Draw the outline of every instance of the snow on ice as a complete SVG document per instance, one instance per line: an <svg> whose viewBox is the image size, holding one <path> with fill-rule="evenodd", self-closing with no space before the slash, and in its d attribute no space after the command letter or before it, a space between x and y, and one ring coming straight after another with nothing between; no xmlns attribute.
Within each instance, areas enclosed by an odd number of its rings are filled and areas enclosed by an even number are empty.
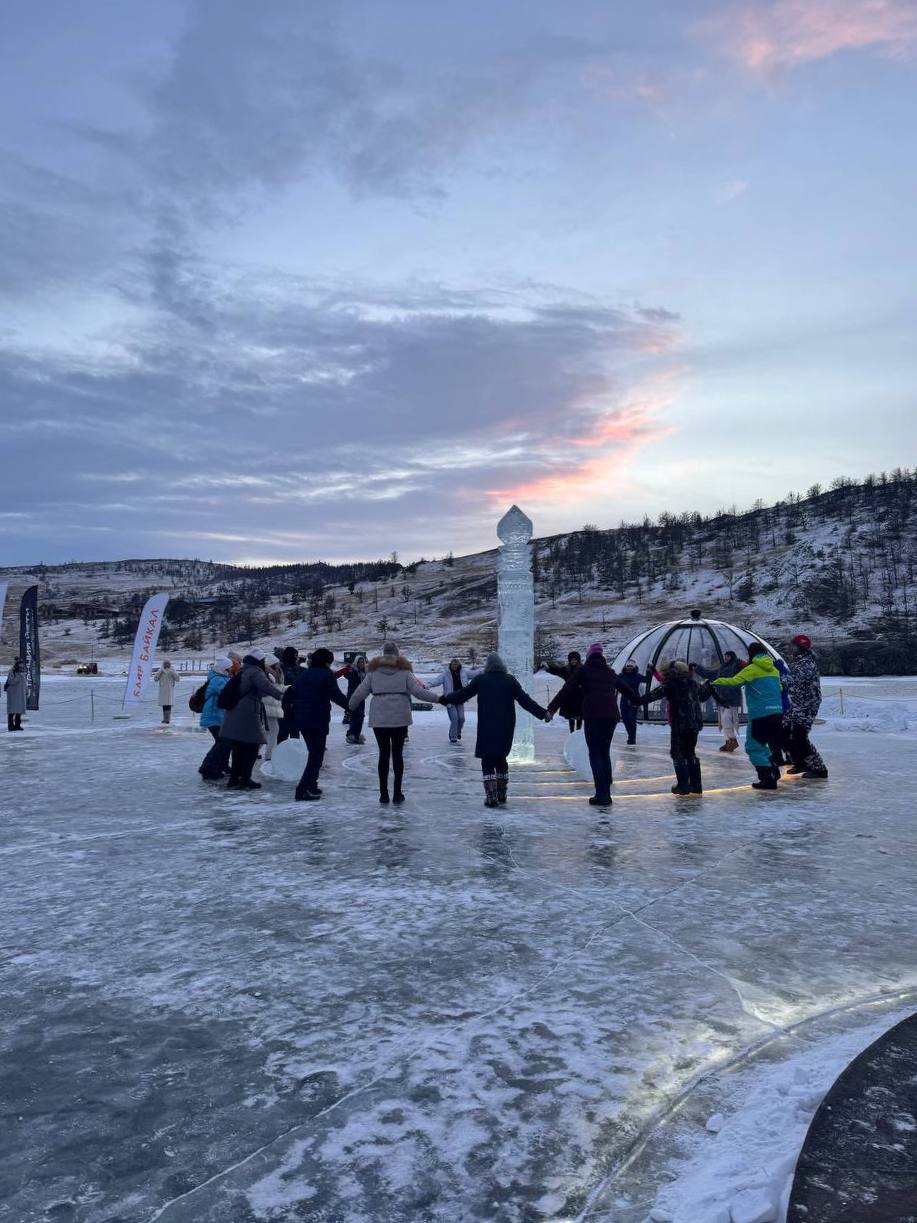
<svg viewBox="0 0 917 1223"><path fill-rule="evenodd" d="M294 804L291 780L266 777L258 794L233 793L200 782L195 769L209 742L186 715L162 729L150 701L131 720L117 721L122 680L93 680L94 723L85 679L50 679L24 733L0 741L6 797L0 852L6 878L0 906L4 943L3 1094L7 1110L0 1201L22 1223L216 1223L280 1220L353 1222L595 1220L619 1223L769 1223L781 1220L795 1157L817 1103L849 1059L914 1006L912 869L915 682L864 685L816 736L832 771L829 783L786 782L777 794L754 794L745 757L720 755L714 729L701 734L707 794L675 800L663 728L641 728L637 747L616 746L615 806L606 814L588 807L589 786L564 757L565 726L538 727L536 764L513 770L508 809L487 813L473 748L473 713L463 747L450 747L443 710L417 715L408 746L407 803L400 811L377 806L374 746L348 747L335 721L321 804ZM297 773L290 747L273 762L283 779ZM849 731L864 717L885 727L870 735Z"/></svg>

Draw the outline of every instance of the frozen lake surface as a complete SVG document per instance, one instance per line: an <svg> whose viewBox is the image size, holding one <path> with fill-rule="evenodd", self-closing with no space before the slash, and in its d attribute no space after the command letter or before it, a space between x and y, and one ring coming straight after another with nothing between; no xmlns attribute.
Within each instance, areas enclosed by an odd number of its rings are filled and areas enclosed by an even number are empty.
<svg viewBox="0 0 917 1223"><path fill-rule="evenodd" d="M293 803L290 783L268 782L252 796L205 785L195 771L210 739L183 722L161 731L149 706L127 723L113 720L120 683L95 680L96 722L88 722L88 680L51 681L24 734L3 737L2 897L3 991L0 1217L22 1223L247 1223L258 1220L372 1223L597 1219L639 1223L700 1142L718 1141L702 1124L711 1112L749 1098L751 1062L778 1066L840 1039L850 1057L917 997L914 957L915 740L905 729L917 686L885 682L876 700L900 699L899 734L824 729L816 737L832 772L829 784L789 782L776 794L755 794L745 756L720 756L714 729L701 735L705 797L674 800L664 731L641 729L638 748L616 745L615 808L605 816L586 805L591 788L566 767L559 723L536 731L538 764L514 770L506 810L485 811L470 718L463 746L450 747L444 710L418 716L407 750L406 806L381 809L376 800L374 744L348 748L336 720L321 804Z"/></svg>

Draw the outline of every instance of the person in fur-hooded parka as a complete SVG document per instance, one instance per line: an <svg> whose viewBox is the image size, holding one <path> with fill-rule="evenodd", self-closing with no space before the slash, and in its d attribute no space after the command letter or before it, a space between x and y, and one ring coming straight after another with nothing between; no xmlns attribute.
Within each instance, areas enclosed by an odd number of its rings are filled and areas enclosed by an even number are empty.
<svg viewBox="0 0 917 1223"><path fill-rule="evenodd" d="M368 723L371 729L406 727L412 724L411 697L427 702L432 700L430 693L414 675L410 661L400 653L394 643L385 643L382 654L369 662L365 678L350 695L349 704L351 710L355 710L367 697L371 697Z"/></svg>

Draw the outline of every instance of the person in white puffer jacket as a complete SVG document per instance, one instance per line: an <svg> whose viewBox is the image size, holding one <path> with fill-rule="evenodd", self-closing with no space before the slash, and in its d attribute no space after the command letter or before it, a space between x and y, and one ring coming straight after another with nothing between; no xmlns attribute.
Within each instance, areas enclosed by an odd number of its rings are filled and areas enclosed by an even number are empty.
<svg viewBox="0 0 917 1223"><path fill-rule="evenodd" d="M174 689L179 679L169 660L164 660L161 668L152 675L158 687L158 703L162 710L162 725L170 724L172 708L174 701Z"/></svg>
<svg viewBox="0 0 917 1223"><path fill-rule="evenodd" d="M277 745L280 726L284 716L282 700L269 696L262 696L262 706L267 722L267 738L264 757L265 761L271 761L273 750ZM283 668L279 661L267 666L268 677L280 688L285 691Z"/></svg>

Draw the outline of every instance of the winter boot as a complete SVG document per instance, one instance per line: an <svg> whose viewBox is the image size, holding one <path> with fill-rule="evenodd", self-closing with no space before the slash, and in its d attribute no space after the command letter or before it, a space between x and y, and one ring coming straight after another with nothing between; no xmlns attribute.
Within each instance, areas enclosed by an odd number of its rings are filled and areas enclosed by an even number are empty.
<svg viewBox="0 0 917 1223"><path fill-rule="evenodd" d="M699 794L703 793L701 766L699 759L695 756L689 763L689 781L691 793L695 794Z"/></svg>
<svg viewBox="0 0 917 1223"><path fill-rule="evenodd" d="M685 795L691 793L689 770L688 762L684 760L674 761L674 765L676 776L676 784L671 787L672 794Z"/></svg>
<svg viewBox="0 0 917 1223"><path fill-rule="evenodd" d="M8 732L12 733L16 729L14 721L14 715L10 714L8 716Z"/></svg>
<svg viewBox="0 0 917 1223"><path fill-rule="evenodd" d="M723 743L717 750L722 753L727 753L732 751L732 739L726 739Z"/></svg>
<svg viewBox="0 0 917 1223"><path fill-rule="evenodd" d="M351 734L347 734L345 738L346 744L354 745L359 741L355 736Z"/></svg>
<svg viewBox="0 0 917 1223"><path fill-rule="evenodd" d="M495 774L488 774L483 776L483 782L485 790L485 807L490 808L496 808L499 804L497 778Z"/></svg>
<svg viewBox="0 0 917 1223"><path fill-rule="evenodd" d="M759 780L752 784L752 788L760 790L777 790L777 777L780 774L772 767L757 766L756 770Z"/></svg>
<svg viewBox="0 0 917 1223"><path fill-rule="evenodd" d="M393 804L398 805L403 804L406 800L404 794L400 788L396 787L393 792L392 799Z"/></svg>
<svg viewBox="0 0 917 1223"><path fill-rule="evenodd" d="M381 789L380 790L380 795L379 800L380 804L385 805L389 804L390 800L388 788L386 787Z"/></svg>
<svg viewBox="0 0 917 1223"><path fill-rule="evenodd" d="M588 800L590 806L606 808L612 806L612 800L610 796L606 798L599 796L594 796Z"/></svg>
<svg viewBox="0 0 917 1223"><path fill-rule="evenodd" d="M800 775L806 772L804 766L798 766L794 764L787 769L787 775L795 776Z"/></svg>
<svg viewBox="0 0 917 1223"><path fill-rule="evenodd" d="M508 785L508 773L497 774L497 790L498 804L505 805L507 801Z"/></svg>
<svg viewBox="0 0 917 1223"><path fill-rule="evenodd" d="M826 767L819 768L806 769L802 775L805 779L818 779L827 780L828 776L828 771Z"/></svg>

